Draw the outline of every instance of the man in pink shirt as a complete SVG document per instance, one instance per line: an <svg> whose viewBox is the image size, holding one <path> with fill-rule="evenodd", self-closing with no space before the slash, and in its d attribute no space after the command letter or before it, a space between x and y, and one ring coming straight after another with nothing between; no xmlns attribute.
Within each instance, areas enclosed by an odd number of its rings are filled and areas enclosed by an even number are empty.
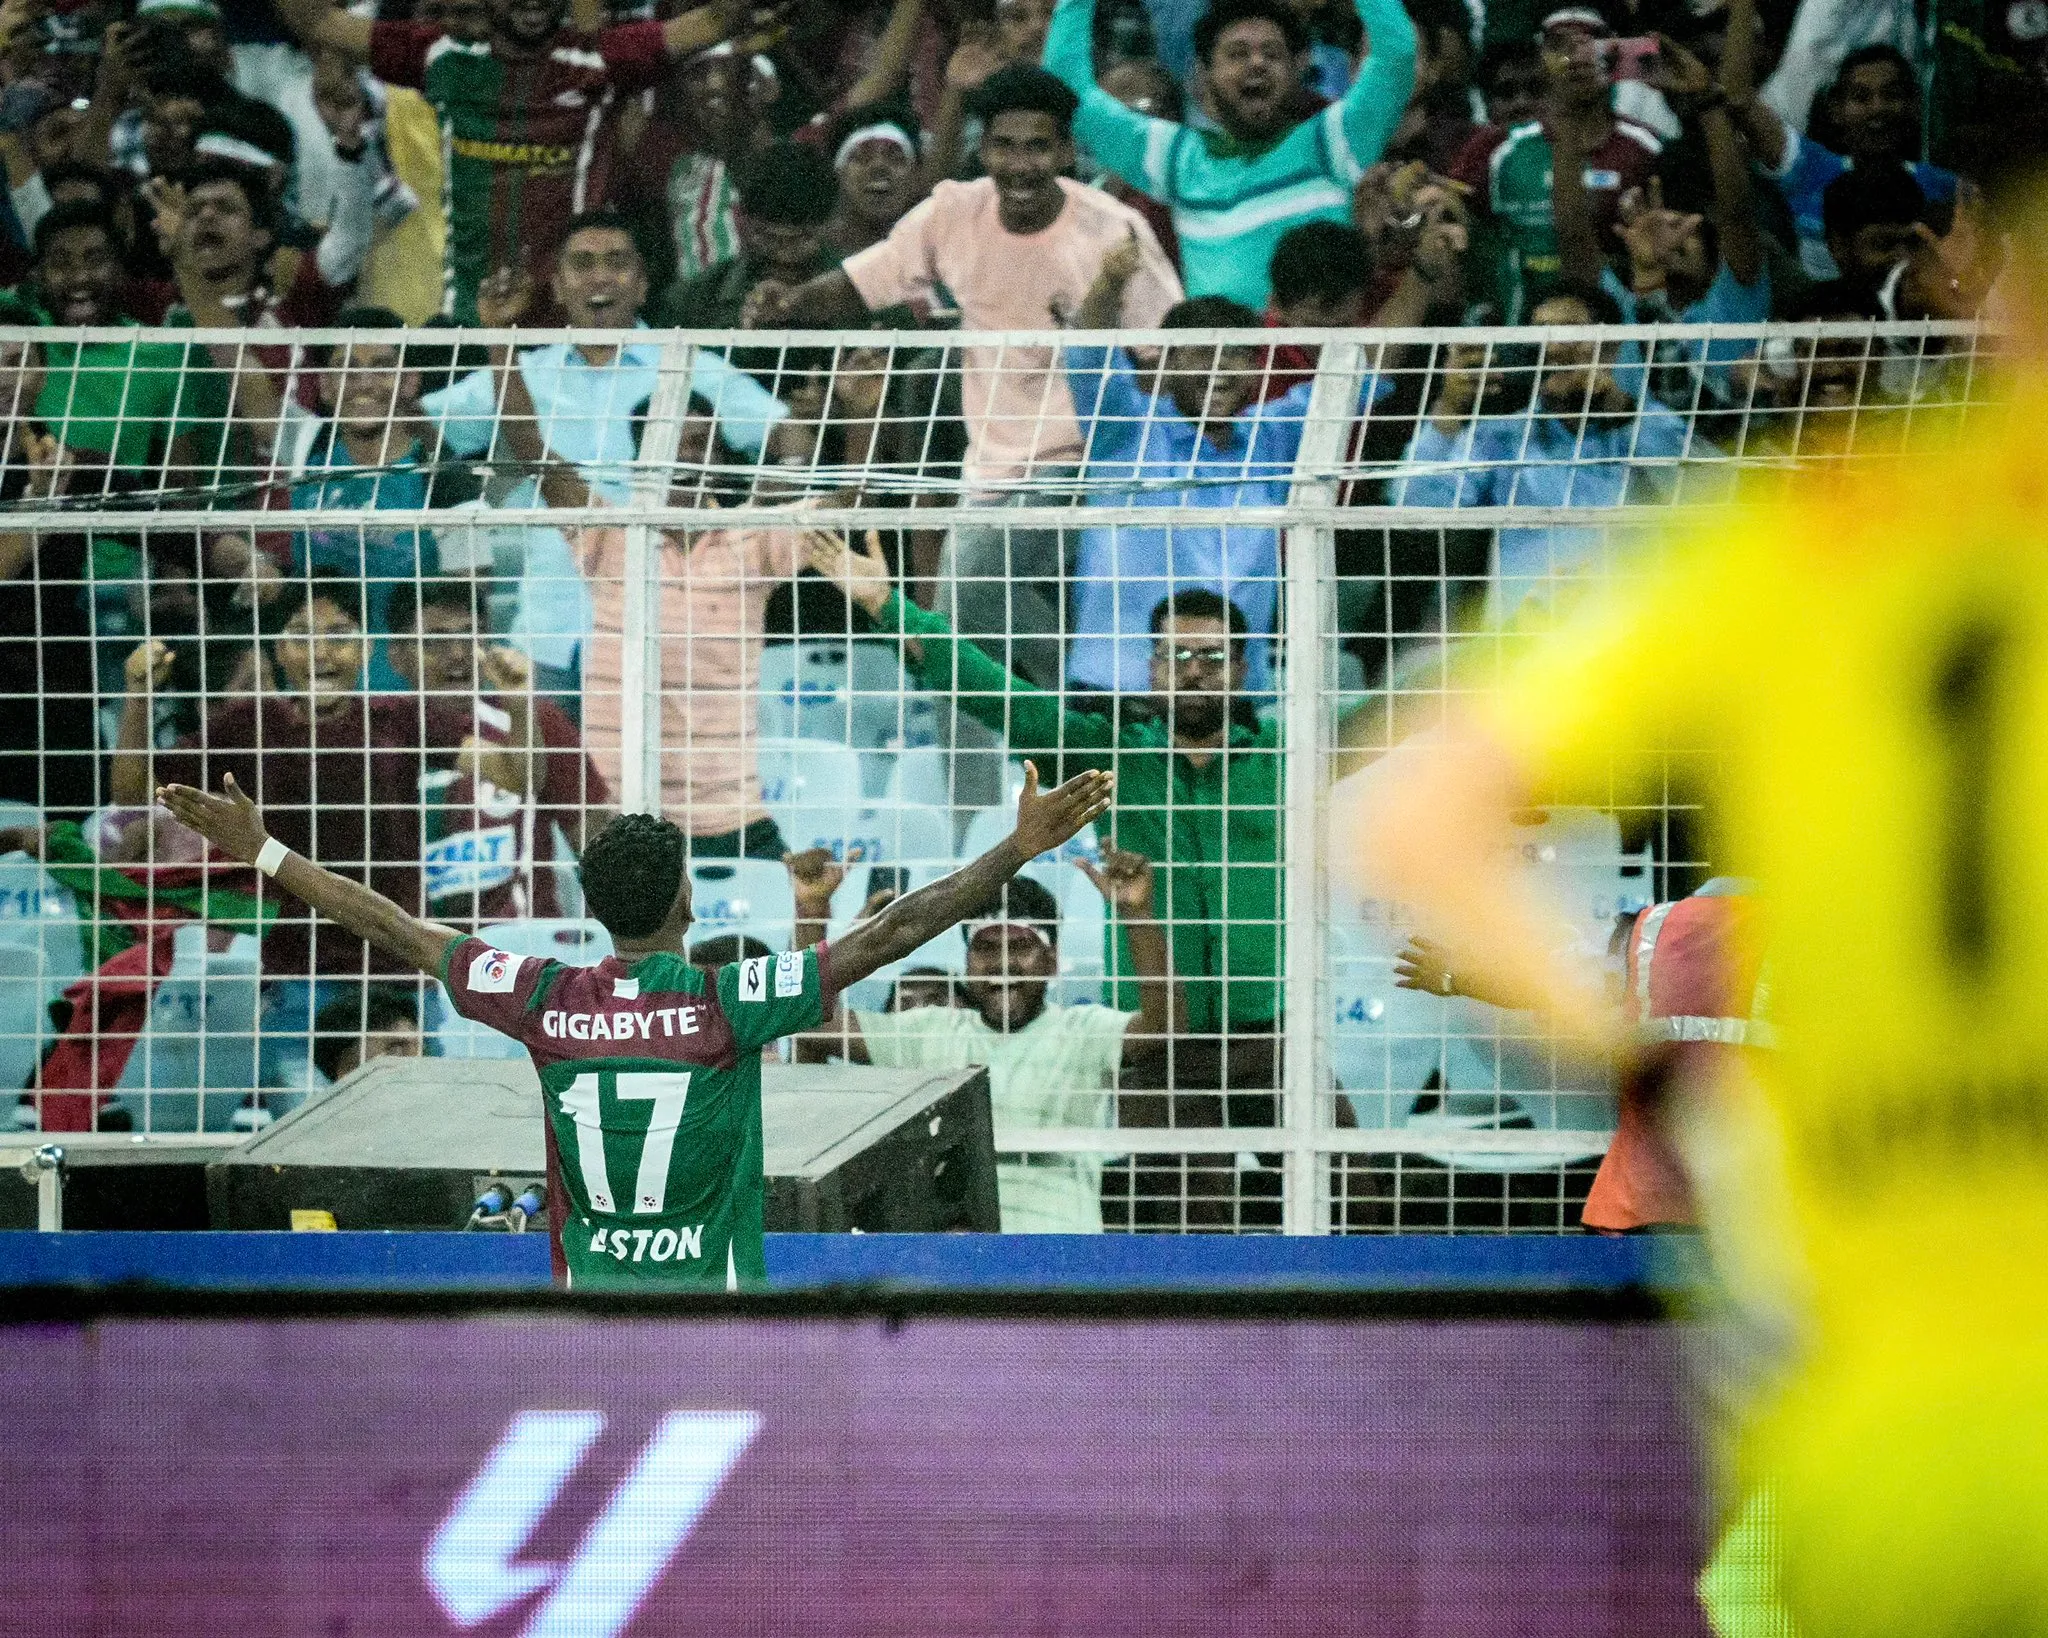
<svg viewBox="0 0 2048 1638"><path fill-rule="evenodd" d="M758 676L766 602L778 587L791 584L807 562L813 531L804 527L797 501L788 528L685 529L659 533L661 808L686 832L692 856L782 859L788 848L761 801L756 757ZM572 530L569 538L592 601L592 636L583 656L582 726L585 746L606 784L620 788L623 750L623 648L626 602L635 592L625 584L625 529L618 525ZM549 505L570 510L603 505L572 466L548 454L539 442L532 403L520 372L508 369L507 349L498 349L494 364L505 412L502 422L512 455L540 470L541 493ZM737 462L719 451L711 406L693 394L682 423L674 460L684 473ZM696 504L716 508L708 486L695 491ZM487 280L480 300L488 306L494 286Z"/></svg>
<svg viewBox="0 0 2048 1638"><path fill-rule="evenodd" d="M987 175L970 183L943 181L880 241L832 270L764 305L763 327L857 328L876 310L950 291L968 331L1049 330L1071 323L1109 251L1135 238L1140 268L1125 288L1118 322L1126 328L1153 328L1183 290L1149 226L1132 208L1063 176L1073 163L1074 94L1045 70L1019 65L998 70L976 92L975 110L985 122L980 152ZM967 479L1008 505L1058 504L1079 462L1083 443L1068 385L1053 347L967 346L962 357L962 396L968 430ZM999 662L1043 686L1057 687L1062 668L1066 562L1062 531L965 526L954 529L940 567L956 629L977 638Z"/></svg>
<svg viewBox="0 0 2048 1638"><path fill-rule="evenodd" d="M783 858L788 848L761 801L756 755L758 681L766 603L777 588L790 585L805 565L812 532L795 515L787 528L712 528L660 532L661 810L686 831L692 856ZM598 770L615 790L620 781L625 603L625 530L620 526L574 530L569 539L590 590L593 608L591 643L583 657L583 733ZM572 467L555 462L543 477L543 492L554 507L583 507L594 503ZM678 461L706 463L713 422L706 413L687 416Z"/></svg>

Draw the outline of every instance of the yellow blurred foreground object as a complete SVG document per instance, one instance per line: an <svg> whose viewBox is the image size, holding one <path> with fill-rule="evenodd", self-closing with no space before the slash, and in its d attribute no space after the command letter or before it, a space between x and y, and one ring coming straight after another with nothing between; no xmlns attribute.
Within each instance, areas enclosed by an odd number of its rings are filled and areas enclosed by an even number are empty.
<svg viewBox="0 0 2048 1638"><path fill-rule="evenodd" d="M1710 1212L1750 1248L1805 1318L1804 1366L1791 1391L1759 1407L1742 1446L1745 1483L1772 1482L1779 1502L1785 1600L1804 1638L2048 1632L2048 910L2048 388L2030 385L1999 409L1899 456L1804 478L1774 503L1720 513L1539 640L1466 723L1402 752L1415 767L1362 832L1378 890L1414 906L1434 936L1542 983L1546 916L1509 878L1497 837L1515 807L1597 787L1608 806L1701 799L1716 871L1753 879L1764 906L1767 1007L1781 1049L1755 1061L1774 1164L1724 1169ZM1551 977L1555 1018L1597 1032L1597 1008Z"/></svg>

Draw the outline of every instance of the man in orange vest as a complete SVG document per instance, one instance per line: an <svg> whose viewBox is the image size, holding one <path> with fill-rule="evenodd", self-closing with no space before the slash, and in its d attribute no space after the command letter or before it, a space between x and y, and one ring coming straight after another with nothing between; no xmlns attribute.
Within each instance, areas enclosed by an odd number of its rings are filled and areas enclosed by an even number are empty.
<svg viewBox="0 0 2048 1638"><path fill-rule="evenodd" d="M1581 1212L1586 1228L1611 1233L1698 1224L1694 1194L1667 1119L1675 1099L1698 1093L1729 1068L1725 1048L1769 1045L1768 1027L1756 1015L1762 996L1760 964L1750 952L1755 904L1738 883L1718 878L1689 898L1650 905L1617 927L1618 953L1624 956L1622 1004L1651 1049L1623 1071L1617 1128ZM1516 998L1480 992L1481 987L1452 971L1440 946L1417 936L1396 959L1396 983L1407 988L1516 1008Z"/></svg>

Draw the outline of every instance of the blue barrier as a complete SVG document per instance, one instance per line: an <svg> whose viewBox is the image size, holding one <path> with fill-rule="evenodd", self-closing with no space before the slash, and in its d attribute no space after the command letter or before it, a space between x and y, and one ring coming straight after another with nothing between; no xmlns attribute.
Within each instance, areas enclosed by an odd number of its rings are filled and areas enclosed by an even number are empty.
<svg viewBox="0 0 2048 1638"><path fill-rule="evenodd" d="M1124 1290L1255 1289L1601 1291L1644 1285L1669 1274L1668 1243L1644 1238L1517 1236L1426 1236L1317 1238L1192 1236L770 1235L766 1241L770 1284L789 1289L876 1283L923 1289ZM259 1232L12 1232L0 1234L0 1286L101 1286L131 1282L190 1289L364 1290L512 1290L547 1286L549 1266L545 1236L422 1232L263 1233Z"/></svg>

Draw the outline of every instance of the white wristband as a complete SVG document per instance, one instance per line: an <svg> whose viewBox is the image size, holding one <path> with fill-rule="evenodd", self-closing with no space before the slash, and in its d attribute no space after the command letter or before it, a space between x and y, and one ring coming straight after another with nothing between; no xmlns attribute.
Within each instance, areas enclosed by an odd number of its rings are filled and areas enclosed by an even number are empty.
<svg viewBox="0 0 2048 1638"><path fill-rule="evenodd" d="M266 839L254 862L254 867L265 876L274 878L290 850L273 836Z"/></svg>

